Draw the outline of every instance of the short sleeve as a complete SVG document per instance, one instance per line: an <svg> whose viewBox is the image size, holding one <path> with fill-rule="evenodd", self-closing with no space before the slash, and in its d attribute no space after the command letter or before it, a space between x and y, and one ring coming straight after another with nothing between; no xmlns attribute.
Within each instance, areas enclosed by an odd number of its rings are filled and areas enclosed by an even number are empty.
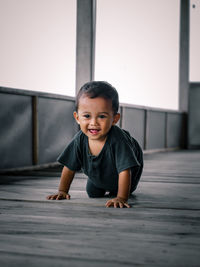
<svg viewBox="0 0 200 267"><path fill-rule="evenodd" d="M137 158L137 151L135 151L136 147L133 142L127 140L123 138L121 138L115 143L114 148L114 153L116 168L118 172L119 173L126 169L134 167L138 167L141 165Z"/></svg>
<svg viewBox="0 0 200 267"><path fill-rule="evenodd" d="M71 170L74 171L79 171L81 168L81 159L80 150L78 146L78 143L76 139L75 139L71 141L71 142L64 150L58 158L58 162L67 167Z"/></svg>

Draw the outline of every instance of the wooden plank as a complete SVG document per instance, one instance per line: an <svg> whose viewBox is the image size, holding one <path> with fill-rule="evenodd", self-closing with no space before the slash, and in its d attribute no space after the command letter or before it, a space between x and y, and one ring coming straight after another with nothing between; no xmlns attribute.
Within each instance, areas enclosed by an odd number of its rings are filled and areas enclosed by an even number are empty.
<svg viewBox="0 0 200 267"><path fill-rule="evenodd" d="M46 266L143 266L187 266L199 266L200 230L200 199L199 192L200 186L199 167L200 152L181 151L181 152L162 153L145 156L145 167L144 174L137 190L130 200L132 209L120 209L104 208L107 197L99 199L89 199L85 191L86 180L78 174L73 183L71 193L72 199L68 201L47 201L44 196L55 191L59 181L59 177L46 177L40 178L30 177L8 185L1 185L0 192L0 230L0 266L35 266L39 265Z"/></svg>

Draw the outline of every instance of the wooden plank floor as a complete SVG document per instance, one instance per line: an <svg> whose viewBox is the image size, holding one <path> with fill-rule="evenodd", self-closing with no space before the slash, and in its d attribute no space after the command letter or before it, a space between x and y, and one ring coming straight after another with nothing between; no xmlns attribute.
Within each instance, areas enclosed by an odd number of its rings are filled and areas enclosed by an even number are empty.
<svg viewBox="0 0 200 267"><path fill-rule="evenodd" d="M72 199L68 201L46 201L45 196L56 191L59 180L59 172L44 172L30 173L25 176L1 176L0 195L0 266L30 266L40 266L47 267L56 266L106 266L110 267L127 266L148 266L187 267L200 266L200 151L175 151L177 152L161 153L145 155L145 169L138 189L130 200L132 209L122 209L104 208L107 198L97 199L88 199L85 190L86 179L82 174L78 174L73 183L71 193Z"/></svg>

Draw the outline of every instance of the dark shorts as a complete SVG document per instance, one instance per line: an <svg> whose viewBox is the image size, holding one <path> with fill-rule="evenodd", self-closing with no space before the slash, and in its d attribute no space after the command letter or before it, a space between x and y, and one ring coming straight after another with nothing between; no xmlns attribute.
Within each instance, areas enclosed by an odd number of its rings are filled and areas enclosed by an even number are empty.
<svg viewBox="0 0 200 267"><path fill-rule="evenodd" d="M104 197L106 192L109 191L102 188L99 188L88 178L86 187L86 191L87 193L90 198L95 198ZM134 192L136 189L140 179L142 173L143 167L143 165L137 168L139 169L135 170L134 171L134 176L132 176L131 183L131 185L130 194ZM117 196L117 192L118 190L114 191L110 191L109 194L112 196Z"/></svg>

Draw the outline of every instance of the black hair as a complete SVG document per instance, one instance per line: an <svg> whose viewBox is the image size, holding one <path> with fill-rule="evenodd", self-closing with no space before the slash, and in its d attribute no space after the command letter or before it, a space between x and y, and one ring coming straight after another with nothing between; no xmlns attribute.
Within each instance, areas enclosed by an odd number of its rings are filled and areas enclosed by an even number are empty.
<svg viewBox="0 0 200 267"><path fill-rule="evenodd" d="M94 98L101 97L105 99L110 99L112 102L112 107L114 114L117 114L119 107L119 98L117 90L110 84L108 82L102 81L90 81L92 82L88 82L81 87L76 97L75 105L76 111L78 111L79 99L84 95L90 98Z"/></svg>

